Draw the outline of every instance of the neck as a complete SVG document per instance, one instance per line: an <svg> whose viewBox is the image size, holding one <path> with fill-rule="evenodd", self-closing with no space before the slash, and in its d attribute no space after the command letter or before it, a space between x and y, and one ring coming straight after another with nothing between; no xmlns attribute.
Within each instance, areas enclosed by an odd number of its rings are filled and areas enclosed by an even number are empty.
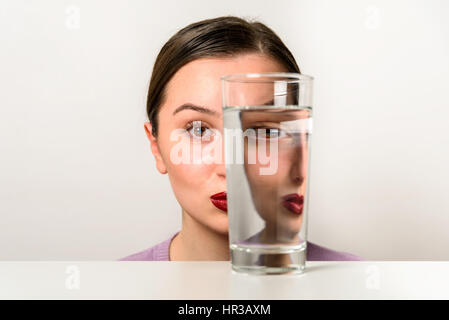
<svg viewBox="0 0 449 320"><path fill-rule="evenodd" d="M182 226L181 230L173 240L170 247L170 260L175 261L229 261L230 259L229 242L227 234L221 234L200 223L183 210L182 213Z"/></svg>
<svg viewBox="0 0 449 320"><path fill-rule="evenodd" d="M260 241L263 243L276 244L280 244L284 243L288 244L297 243L300 241L299 234L298 232L290 232L286 231L280 232L275 224L269 224L267 223L265 227L260 234Z"/></svg>

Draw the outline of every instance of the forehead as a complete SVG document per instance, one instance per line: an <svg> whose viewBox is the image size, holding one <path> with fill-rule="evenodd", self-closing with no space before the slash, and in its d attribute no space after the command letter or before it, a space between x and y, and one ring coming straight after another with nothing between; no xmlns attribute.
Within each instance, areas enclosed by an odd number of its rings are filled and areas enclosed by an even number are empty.
<svg viewBox="0 0 449 320"><path fill-rule="evenodd" d="M216 111L221 112L221 77L228 74L245 73L282 72L288 70L275 60L266 56L258 54L246 54L230 58L201 58L188 63L178 70L167 85L165 99L161 111L171 112L184 103L190 103L201 106L207 107Z"/></svg>

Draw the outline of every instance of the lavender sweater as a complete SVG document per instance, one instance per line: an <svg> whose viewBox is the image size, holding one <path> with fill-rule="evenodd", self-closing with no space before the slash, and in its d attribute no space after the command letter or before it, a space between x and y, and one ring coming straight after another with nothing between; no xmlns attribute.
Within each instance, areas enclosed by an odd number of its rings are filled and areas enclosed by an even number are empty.
<svg viewBox="0 0 449 320"><path fill-rule="evenodd" d="M348 253L335 251L318 245L307 241L307 255L306 259L309 261L361 261L364 260L355 255ZM177 232L172 236L168 239L152 247L136 253L130 255L123 258L119 259L119 261L169 261L169 250L170 244L172 240L179 232Z"/></svg>

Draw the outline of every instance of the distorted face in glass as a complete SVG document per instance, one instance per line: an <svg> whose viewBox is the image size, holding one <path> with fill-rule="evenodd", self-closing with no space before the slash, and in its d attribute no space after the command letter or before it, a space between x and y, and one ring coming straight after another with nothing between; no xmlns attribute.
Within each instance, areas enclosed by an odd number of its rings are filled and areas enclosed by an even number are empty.
<svg viewBox="0 0 449 320"><path fill-rule="evenodd" d="M289 109L292 99L287 95L283 102L287 108L258 109L246 110L241 113L241 122L244 135L244 166L254 206L258 214L265 221L265 227L260 236L260 241L266 243L296 243L300 240L298 234L302 226L307 177L308 157L309 150L308 145L310 111L305 109ZM273 94L273 84L270 88L258 87L260 102L255 98L254 105L267 106L280 103L272 101L282 98ZM263 90L267 94L260 94Z"/></svg>

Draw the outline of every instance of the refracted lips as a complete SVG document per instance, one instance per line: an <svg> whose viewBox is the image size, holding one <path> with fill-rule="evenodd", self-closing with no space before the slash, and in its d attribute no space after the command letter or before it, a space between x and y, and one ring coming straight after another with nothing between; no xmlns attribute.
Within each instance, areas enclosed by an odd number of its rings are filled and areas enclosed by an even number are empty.
<svg viewBox="0 0 449 320"><path fill-rule="evenodd" d="M304 196L300 195L296 193L292 193L287 195L282 198L282 205L287 209L293 213L300 215L302 213L304 205Z"/></svg>

